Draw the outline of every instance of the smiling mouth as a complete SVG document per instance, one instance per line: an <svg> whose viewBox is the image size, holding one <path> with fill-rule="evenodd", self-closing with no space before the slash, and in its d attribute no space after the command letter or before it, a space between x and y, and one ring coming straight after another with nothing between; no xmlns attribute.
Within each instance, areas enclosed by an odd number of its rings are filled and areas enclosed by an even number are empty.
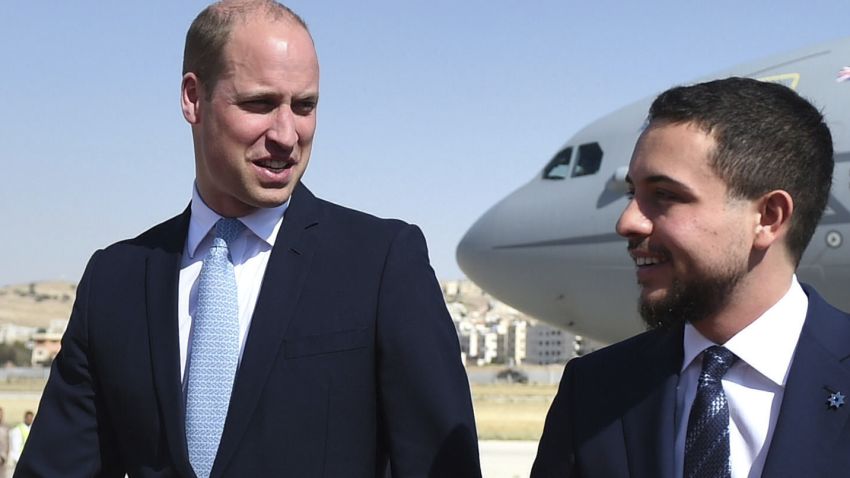
<svg viewBox="0 0 850 478"><path fill-rule="evenodd" d="M635 263L638 267L655 265L660 264L667 262L667 260L663 258L655 257L646 257L640 256L642 257L633 257Z"/></svg>
<svg viewBox="0 0 850 478"><path fill-rule="evenodd" d="M258 166L266 169L273 172L281 172L290 168L297 163L293 161L283 160L258 160L253 163Z"/></svg>

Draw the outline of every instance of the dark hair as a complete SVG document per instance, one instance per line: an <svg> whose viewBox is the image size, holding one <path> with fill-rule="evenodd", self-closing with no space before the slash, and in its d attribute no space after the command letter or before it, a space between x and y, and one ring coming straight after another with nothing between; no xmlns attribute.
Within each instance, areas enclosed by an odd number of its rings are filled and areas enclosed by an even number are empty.
<svg viewBox="0 0 850 478"><path fill-rule="evenodd" d="M822 115L813 105L786 86L745 78L732 77L668 90L657 97L650 108L648 120L650 124L667 122L677 124L692 123L713 137L717 145L711 159L714 171L726 182L730 197L753 199L777 189L786 191L792 198L794 206L787 238L788 250L797 265L810 240L827 204L834 166L832 137Z"/></svg>
<svg viewBox="0 0 850 478"><path fill-rule="evenodd" d="M207 96L211 95L225 65L225 61L223 52L235 24L237 20L244 21L252 15L259 13L265 14L272 21L289 20L308 31L307 25L300 16L287 7L273 0L237 0L233 1L223 0L207 6L194 20L187 33L184 51L183 74L193 71L206 86Z"/></svg>

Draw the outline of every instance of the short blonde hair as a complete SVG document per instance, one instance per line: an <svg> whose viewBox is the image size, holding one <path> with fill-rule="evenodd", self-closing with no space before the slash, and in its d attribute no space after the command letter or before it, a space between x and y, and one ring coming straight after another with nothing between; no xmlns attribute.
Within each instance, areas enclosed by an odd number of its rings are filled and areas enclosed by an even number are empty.
<svg viewBox="0 0 850 478"><path fill-rule="evenodd" d="M212 4L199 13L192 23L187 33L184 50L183 67L183 75L192 71L206 87L207 97L211 95L224 67L225 62L223 52L236 21L245 21L253 15L261 14L271 21L290 21L310 32L303 19L288 7L274 0L223 0Z"/></svg>

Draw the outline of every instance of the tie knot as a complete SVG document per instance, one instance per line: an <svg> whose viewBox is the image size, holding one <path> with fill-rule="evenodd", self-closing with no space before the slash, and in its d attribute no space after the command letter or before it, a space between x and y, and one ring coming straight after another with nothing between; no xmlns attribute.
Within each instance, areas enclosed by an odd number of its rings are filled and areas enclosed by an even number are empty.
<svg viewBox="0 0 850 478"><path fill-rule="evenodd" d="M222 239L227 245L229 247L231 243L246 226L239 220L235 218L222 218L216 223L215 228L216 232L215 237L217 239Z"/></svg>
<svg viewBox="0 0 850 478"><path fill-rule="evenodd" d="M704 350L703 355L703 364L701 378L702 381L710 380L719 381L726 373L733 364L737 361L738 357L726 348L719 346L713 346Z"/></svg>

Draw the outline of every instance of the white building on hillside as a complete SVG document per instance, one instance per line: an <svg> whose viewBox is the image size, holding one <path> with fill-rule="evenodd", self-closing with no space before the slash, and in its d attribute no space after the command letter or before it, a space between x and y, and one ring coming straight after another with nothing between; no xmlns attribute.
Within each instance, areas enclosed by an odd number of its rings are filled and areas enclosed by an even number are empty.
<svg viewBox="0 0 850 478"><path fill-rule="evenodd" d="M561 329L542 323L536 323L527 327L526 350L526 363L545 365L552 364L564 364L574 355L573 336Z"/></svg>

